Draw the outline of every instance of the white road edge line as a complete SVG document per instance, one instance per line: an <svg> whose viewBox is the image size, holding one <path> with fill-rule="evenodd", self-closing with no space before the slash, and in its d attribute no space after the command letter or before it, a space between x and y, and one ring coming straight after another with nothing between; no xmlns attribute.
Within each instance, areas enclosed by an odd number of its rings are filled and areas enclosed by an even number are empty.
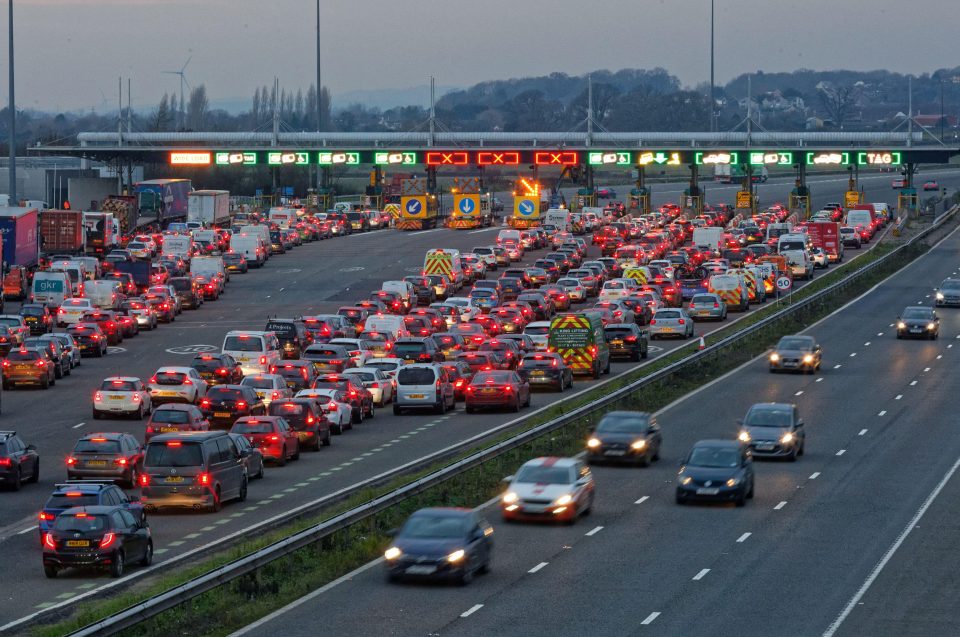
<svg viewBox="0 0 960 637"><path fill-rule="evenodd" d="M818 478L821 475L820 472L815 472L811 474L808 479L810 480L814 480Z"/></svg>
<svg viewBox="0 0 960 637"><path fill-rule="evenodd" d="M604 528L603 526L598 526L584 534L587 536L592 536L596 534Z"/></svg>
<svg viewBox="0 0 960 637"><path fill-rule="evenodd" d="M656 618L660 616L661 612L651 612L641 623L641 625L650 625Z"/></svg>
<svg viewBox="0 0 960 637"><path fill-rule="evenodd" d="M883 556L857 591L836 619L823 634L823 637L832 637L840 626L859 603L865 594L913 529L917 527L919 522L960 466L960 458L958 458L929 495L913 517L906 525L903 530Z"/></svg>
<svg viewBox="0 0 960 637"><path fill-rule="evenodd" d="M846 451L845 449L841 449L837 451L835 455L838 456L842 456Z"/></svg>
<svg viewBox="0 0 960 637"><path fill-rule="evenodd" d="M460 615L461 618L465 618L471 615L482 608L483 608L484 604L476 604Z"/></svg>
<svg viewBox="0 0 960 637"><path fill-rule="evenodd" d="M787 501L782 501L778 503L778 504L774 506L774 510L779 510L783 508L787 503Z"/></svg>
<svg viewBox="0 0 960 637"><path fill-rule="evenodd" d="M648 497L650 496L642 496L641 498L635 501L635 504L641 504L650 498Z"/></svg>
<svg viewBox="0 0 960 637"><path fill-rule="evenodd" d="M745 532L735 541L738 543L742 543L746 541L752 534L751 532Z"/></svg>
<svg viewBox="0 0 960 637"><path fill-rule="evenodd" d="M546 562L542 562L528 570L528 573L535 573L539 571L548 565L548 563Z"/></svg>
<svg viewBox="0 0 960 637"><path fill-rule="evenodd" d="M692 580L697 581L701 580L709 573L711 569L705 569L707 568L700 570L692 579Z"/></svg>

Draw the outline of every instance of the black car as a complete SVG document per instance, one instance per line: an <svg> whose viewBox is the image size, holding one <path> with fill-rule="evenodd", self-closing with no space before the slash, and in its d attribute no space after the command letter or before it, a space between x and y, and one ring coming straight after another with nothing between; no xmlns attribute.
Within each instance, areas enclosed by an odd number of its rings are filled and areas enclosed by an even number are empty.
<svg viewBox="0 0 960 637"><path fill-rule="evenodd" d="M204 300L203 291L194 281L191 277L187 276L170 278L167 283L174 289L181 302L181 306L185 309L197 309L203 304Z"/></svg>
<svg viewBox="0 0 960 637"><path fill-rule="evenodd" d="M802 335L783 336L778 342L774 350L768 356L770 372L785 371L796 371L813 373L819 370L822 362L822 349L814 337Z"/></svg>
<svg viewBox="0 0 960 637"><path fill-rule="evenodd" d="M278 230L269 232L270 240L269 250L271 255L276 254L284 254L286 251L286 247L287 243L284 239L283 232Z"/></svg>
<svg viewBox="0 0 960 637"><path fill-rule="evenodd" d="M282 357L288 359L299 359L304 349L311 343L306 328L302 322L292 319L281 319L275 318L268 320L264 331L274 332L282 348Z"/></svg>
<svg viewBox="0 0 960 637"><path fill-rule="evenodd" d="M138 496L128 496L120 487L110 480L101 481L93 480L73 480L56 484L53 491L43 506L39 515L39 523L38 527L41 542L45 533L51 530L56 517L62 512L75 507L97 505L118 505L122 506L132 513L138 520L145 516L144 509Z"/></svg>
<svg viewBox="0 0 960 637"><path fill-rule="evenodd" d="M924 306L908 306L897 319L897 339L908 338L924 338L934 340L939 337L939 330L940 320L933 308Z"/></svg>
<svg viewBox="0 0 960 637"><path fill-rule="evenodd" d="M270 367L269 373L280 375L284 379L288 388L295 392L305 389L310 388L317 374L313 361L307 360L285 360Z"/></svg>
<svg viewBox="0 0 960 637"><path fill-rule="evenodd" d="M617 299L620 303L629 309L634 312L635 321L638 326L645 326L649 324L653 316L653 308L647 303L645 298L641 297L628 296L623 298Z"/></svg>
<svg viewBox="0 0 960 637"><path fill-rule="evenodd" d="M662 437L660 428L654 415L646 412L614 411L606 413L589 437L586 444L588 461L592 463L604 461L611 462L629 462L647 466L653 461L659 459Z"/></svg>
<svg viewBox="0 0 960 637"><path fill-rule="evenodd" d="M20 307L19 315L23 317L25 323L28 327L31 335L38 335L47 333L53 331L53 318L48 308L42 304L25 304Z"/></svg>
<svg viewBox="0 0 960 637"><path fill-rule="evenodd" d="M240 365L230 354L216 353L204 353L196 355L190 364L210 386L218 385L239 384L244 376Z"/></svg>
<svg viewBox="0 0 960 637"><path fill-rule="evenodd" d="M640 329L635 323L617 323L604 326L604 337L610 351L610 358L625 358L635 362L648 357L649 339L648 331Z"/></svg>
<svg viewBox="0 0 960 637"><path fill-rule="evenodd" d="M206 394L201 400L199 406L202 413L210 423L210 429L229 429L238 418L248 416L266 415L266 408L253 387L242 385L220 385L209 388Z"/></svg>
<svg viewBox="0 0 960 637"><path fill-rule="evenodd" d="M227 272L248 273L248 264L244 255L239 253L229 252L222 255L223 262Z"/></svg>
<svg viewBox="0 0 960 637"><path fill-rule="evenodd" d="M791 461L804 454L805 442L805 429L803 420L799 416L796 405L784 403L761 403L751 406L744 419L738 422L740 429L737 439L749 445L751 451L754 456L783 457Z"/></svg>
<svg viewBox="0 0 960 637"><path fill-rule="evenodd" d="M533 353L524 355L517 369L518 375L529 383L531 390L536 387L549 386L555 387L561 392L567 388L572 387L573 379L572 369L566 364L561 356L555 353Z"/></svg>
<svg viewBox="0 0 960 637"><path fill-rule="evenodd" d="M437 300L437 296L436 291L429 277L423 276L407 276L402 279L413 284L418 306L428 306Z"/></svg>
<svg viewBox="0 0 960 637"><path fill-rule="evenodd" d="M77 323L67 328L67 333L73 337L80 351L81 356L87 355L101 357L107 354L108 343L107 338L97 323Z"/></svg>
<svg viewBox="0 0 960 637"><path fill-rule="evenodd" d="M935 289L935 303L937 307L950 306L960 306L960 279L954 279L948 278L943 281L938 288Z"/></svg>
<svg viewBox="0 0 960 637"><path fill-rule="evenodd" d="M297 434L301 448L309 448L319 452L321 446L329 446L331 442L331 433L330 424L314 399L308 398L292 398L294 399L272 401L268 408L268 415L282 417Z"/></svg>
<svg viewBox="0 0 960 637"><path fill-rule="evenodd" d="M676 499L677 504L685 504L688 500L733 501L738 506L743 506L754 494L754 474L751 451L747 445L738 440L703 440L696 443L684 460L677 478Z"/></svg>
<svg viewBox="0 0 960 637"><path fill-rule="evenodd" d="M385 552L385 562L388 580L392 582L405 578L419 578L444 579L466 584L472 580L475 573L485 573L489 571L493 544L493 529L475 510L463 508L427 508L414 512L394 535L392 544Z"/></svg>
<svg viewBox="0 0 960 637"><path fill-rule="evenodd" d="M107 569L112 577L119 578L124 574L127 563L136 563L148 567L153 561L153 545L150 529L145 518L137 518L122 505L74 507L63 512L55 519L51 530L43 536L43 563L45 576L55 578L60 570L73 567L82 568Z"/></svg>
<svg viewBox="0 0 960 637"><path fill-rule="evenodd" d="M0 483L15 491L19 490L23 482L37 483L39 476L39 468L40 458L35 446L26 444L18 435L16 431L0 431Z"/></svg>

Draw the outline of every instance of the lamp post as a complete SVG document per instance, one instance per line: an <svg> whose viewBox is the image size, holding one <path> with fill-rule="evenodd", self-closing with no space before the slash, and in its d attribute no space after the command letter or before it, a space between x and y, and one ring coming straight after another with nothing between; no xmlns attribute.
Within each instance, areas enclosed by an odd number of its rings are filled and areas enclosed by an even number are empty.
<svg viewBox="0 0 960 637"><path fill-rule="evenodd" d="M714 77L715 65L714 30L714 4L715 0L711 0L710 9L711 7L710 16L710 131L715 133L716 125L715 75Z"/></svg>
<svg viewBox="0 0 960 637"><path fill-rule="evenodd" d="M8 24L9 66L9 138L8 142L9 148L9 196L11 204L16 206L18 201L16 183L16 119L14 85L14 50L13 27L13 0L8 0Z"/></svg>

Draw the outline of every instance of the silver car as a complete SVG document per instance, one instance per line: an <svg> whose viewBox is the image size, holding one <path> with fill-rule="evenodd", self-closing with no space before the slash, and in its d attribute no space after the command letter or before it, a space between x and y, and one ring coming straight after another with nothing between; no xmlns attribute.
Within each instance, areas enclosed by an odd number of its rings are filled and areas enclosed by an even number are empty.
<svg viewBox="0 0 960 637"><path fill-rule="evenodd" d="M684 308L664 308L658 310L654 315L649 325L649 331L651 340L661 337L668 336L678 336L684 339L694 337L694 327L693 320Z"/></svg>
<svg viewBox="0 0 960 637"><path fill-rule="evenodd" d="M689 303L688 311L689 315L695 320L716 320L721 321L727 319L727 310L726 305L719 295L711 293L695 294Z"/></svg>

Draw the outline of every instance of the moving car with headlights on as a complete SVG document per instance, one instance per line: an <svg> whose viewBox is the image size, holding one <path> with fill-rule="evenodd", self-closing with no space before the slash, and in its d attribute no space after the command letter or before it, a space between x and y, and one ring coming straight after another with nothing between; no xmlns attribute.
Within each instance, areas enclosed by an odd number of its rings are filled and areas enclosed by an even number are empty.
<svg viewBox="0 0 960 637"><path fill-rule="evenodd" d="M615 411L606 413L588 438L586 444L587 456L589 463L608 462L628 462L637 463L641 466L648 466L651 462L659 459L662 437L660 428L655 416L646 412Z"/></svg>
<svg viewBox="0 0 960 637"><path fill-rule="evenodd" d="M703 440L696 443L683 462L677 478L676 499L677 504L685 504L688 500L733 501L738 507L743 506L754 494L754 473L750 448L740 440Z"/></svg>
<svg viewBox="0 0 960 637"><path fill-rule="evenodd" d="M524 520L556 520L573 524L579 515L589 515L595 498L595 485L592 473L585 462L577 458L541 457L529 461L522 466L515 475L504 479L509 484L501 500L501 513L505 521Z"/></svg>
<svg viewBox="0 0 960 637"><path fill-rule="evenodd" d="M950 306L955 307L960 306L960 279L955 279L947 278L941 283L939 287L935 289L935 305L938 307Z"/></svg>
<svg viewBox="0 0 960 637"><path fill-rule="evenodd" d="M924 338L934 340L939 337L939 328L940 320L933 308L922 306L910 306L905 308L897 320L896 326L897 330L897 339L910 338Z"/></svg>
<svg viewBox="0 0 960 637"><path fill-rule="evenodd" d="M796 405L783 403L760 403L752 406L748 411L744 419L738 422L740 428L738 439L742 442L748 444L753 456L784 457L792 462L805 453L805 429L803 420L799 416Z"/></svg>
<svg viewBox="0 0 960 637"><path fill-rule="evenodd" d="M471 582L475 573L485 573L489 571L493 542L493 529L475 510L463 508L426 508L415 512L394 535L391 545L385 552L384 557L388 580L394 582L406 577L452 580L464 585Z"/></svg>
<svg viewBox="0 0 960 637"><path fill-rule="evenodd" d="M798 371L806 373L814 373L820 369L822 362L822 349L814 337L802 335L783 336L775 347L774 351L769 354L769 368L771 372L784 371Z"/></svg>

